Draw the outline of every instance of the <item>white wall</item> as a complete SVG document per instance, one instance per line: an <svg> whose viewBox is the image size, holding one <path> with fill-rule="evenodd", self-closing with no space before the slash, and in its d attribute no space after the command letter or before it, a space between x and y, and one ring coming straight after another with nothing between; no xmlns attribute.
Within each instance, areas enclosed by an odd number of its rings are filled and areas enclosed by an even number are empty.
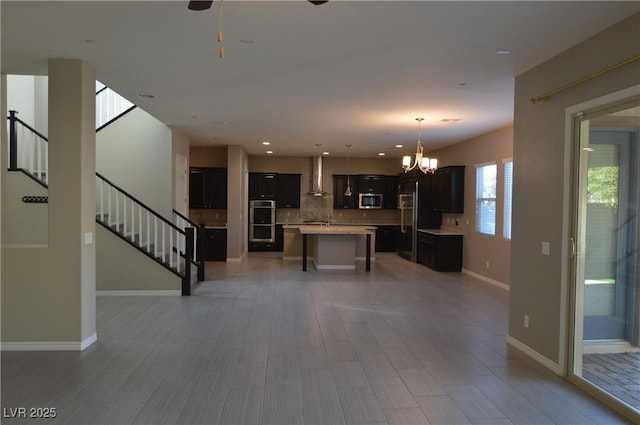
<svg viewBox="0 0 640 425"><path fill-rule="evenodd" d="M13 110L18 111L18 118L32 126L35 126L35 77L31 76L11 75L7 75L7 107L9 111Z"/></svg>
<svg viewBox="0 0 640 425"><path fill-rule="evenodd" d="M98 132L96 136L96 171L168 219L172 217L173 199L173 177L172 134L171 129L141 109L137 108L120 119Z"/></svg>

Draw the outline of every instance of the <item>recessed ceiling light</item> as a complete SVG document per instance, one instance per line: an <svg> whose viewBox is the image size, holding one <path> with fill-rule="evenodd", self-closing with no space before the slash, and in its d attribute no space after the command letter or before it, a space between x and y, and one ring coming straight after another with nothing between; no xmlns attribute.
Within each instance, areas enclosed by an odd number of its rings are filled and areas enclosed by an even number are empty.
<svg viewBox="0 0 640 425"><path fill-rule="evenodd" d="M454 118L444 118L439 121L441 122L460 122L461 120L462 119Z"/></svg>
<svg viewBox="0 0 640 425"><path fill-rule="evenodd" d="M156 97L155 95L151 94L146 94L142 93L137 95L139 98L150 99L155 99Z"/></svg>
<svg viewBox="0 0 640 425"><path fill-rule="evenodd" d="M321 154L325 155L329 155L329 152L327 151L325 151Z"/></svg>
<svg viewBox="0 0 640 425"><path fill-rule="evenodd" d="M262 144L265 145L270 145L270 142L268 141L263 141Z"/></svg>
<svg viewBox="0 0 640 425"><path fill-rule="evenodd" d="M462 87L466 86L466 82L458 82L458 86L461 87Z"/></svg>
<svg viewBox="0 0 640 425"><path fill-rule="evenodd" d="M385 156L385 153L384 152L380 152L379 151L378 156Z"/></svg>
<svg viewBox="0 0 640 425"><path fill-rule="evenodd" d="M214 125L215 124L222 126L226 126L230 124L229 123L228 121L214 121Z"/></svg>
<svg viewBox="0 0 640 425"><path fill-rule="evenodd" d="M503 50L499 50L495 53L498 55L509 55L513 52L510 50L506 50L507 49Z"/></svg>
<svg viewBox="0 0 640 425"><path fill-rule="evenodd" d="M97 41L93 39L86 39L83 41L87 44L92 45L97 44Z"/></svg>
<svg viewBox="0 0 640 425"><path fill-rule="evenodd" d="M395 148L402 148L405 147L401 144L397 144L396 143Z"/></svg>
<svg viewBox="0 0 640 425"><path fill-rule="evenodd" d="M273 151L269 150L267 150L266 153L269 154L273 154Z"/></svg>

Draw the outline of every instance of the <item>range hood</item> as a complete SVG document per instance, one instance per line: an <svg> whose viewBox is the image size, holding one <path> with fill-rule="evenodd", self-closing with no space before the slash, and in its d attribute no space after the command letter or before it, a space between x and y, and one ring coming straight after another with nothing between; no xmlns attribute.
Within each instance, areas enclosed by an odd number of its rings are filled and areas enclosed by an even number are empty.
<svg viewBox="0 0 640 425"><path fill-rule="evenodd" d="M311 192L308 192L308 194L319 197L328 195L323 190L323 156L319 155L312 158L312 179L310 183Z"/></svg>

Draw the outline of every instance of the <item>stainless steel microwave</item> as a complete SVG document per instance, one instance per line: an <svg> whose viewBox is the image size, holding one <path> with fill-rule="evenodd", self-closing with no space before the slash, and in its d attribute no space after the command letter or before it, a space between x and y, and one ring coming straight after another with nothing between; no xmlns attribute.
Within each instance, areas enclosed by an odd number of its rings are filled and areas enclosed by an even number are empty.
<svg viewBox="0 0 640 425"><path fill-rule="evenodd" d="M381 209L383 205L383 194L367 193L359 193L359 209Z"/></svg>

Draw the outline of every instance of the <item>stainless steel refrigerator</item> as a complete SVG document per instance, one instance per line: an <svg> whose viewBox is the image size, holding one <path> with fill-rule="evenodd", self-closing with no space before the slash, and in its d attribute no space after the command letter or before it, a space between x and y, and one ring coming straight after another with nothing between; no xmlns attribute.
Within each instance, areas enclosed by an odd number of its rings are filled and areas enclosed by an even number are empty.
<svg viewBox="0 0 640 425"><path fill-rule="evenodd" d="M417 233L418 229L436 229L441 227L441 212L435 210L433 206L432 185L433 174L425 174L418 171L413 171L408 173L400 175L398 189L398 208L400 211L400 229L398 235L398 254L403 257L413 262L417 262Z"/></svg>

